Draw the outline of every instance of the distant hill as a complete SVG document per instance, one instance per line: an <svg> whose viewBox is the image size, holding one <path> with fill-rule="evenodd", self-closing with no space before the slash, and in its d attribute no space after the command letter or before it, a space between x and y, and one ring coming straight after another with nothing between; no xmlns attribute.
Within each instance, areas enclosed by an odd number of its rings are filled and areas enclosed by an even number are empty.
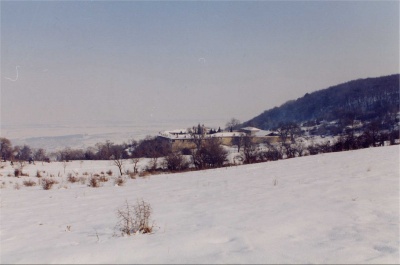
<svg viewBox="0 0 400 265"><path fill-rule="evenodd" d="M273 129L283 123L291 122L302 123L309 121L322 120L331 121L340 119L345 115L349 114L354 115L356 119L363 121L381 119L388 113L395 113L399 112L399 74L392 75L374 78L360 79L352 81L307 94L302 97L295 100L291 100L278 107L268 110L248 121L243 123L242 126L253 126L262 129Z"/></svg>

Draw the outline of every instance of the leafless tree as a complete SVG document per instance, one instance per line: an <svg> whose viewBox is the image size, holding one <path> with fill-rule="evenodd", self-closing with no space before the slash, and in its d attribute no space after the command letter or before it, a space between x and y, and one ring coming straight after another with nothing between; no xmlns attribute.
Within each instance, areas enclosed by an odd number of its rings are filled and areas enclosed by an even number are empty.
<svg viewBox="0 0 400 265"><path fill-rule="evenodd" d="M189 165L185 159L180 152L172 152L167 156L165 158L165 167L172 171L179 171L187 169Z"/></svg>
<svg viewBox="0 0 400 265"><path fill-rule="evenodd" d="M33 153L33 159L36 161L42 161L46 160L46 151L42 148L40 148L36 150Z"/></svg>
<svg viewBox="0 0 400 265"><path fill-rule="evenodd" d="M258 152L258 148L257 144L253 142L253 138L250 136L244 136L243 139L243 149L244 163L246 164L255 163L257 159Z"/></svg>
<svg viewBox="0 0 400 265"><path fill-rule="evenodd" d="M240 150L243 144L244 140L244 138L245 136L241 134L237 135L239 136L234 136L232 139L232 144L237 146L237 152L240 152Z"/></svg>
<svg viewBox="0 0 400 265"><path fill-rule="evenodd" d="M280 137L282 142L285 143L289 140L292 142L290 143L295 143L297 137L299 137L302 133L301 129L298 124L291 122L289 123L281 124L279 128L277 130L278 134Z"/></svg>
<svg viewBox="0 0 400 265"><path fill-rule="evenodd" d="M64 160L62 163L64 169L64 173L65 175L65 171L68 164L66 163L68 162Z"/></svg>
<svg viewBox="0 0 400 265"><path fill-rule="evenodd" d="M6 138L0 138L0 153L1 157L3 160L4 161L11 159L12 153L12 145L10 140Z"/></svg>
<svg viewBox="0 0 400 265"><path fill-rule="evenodd" d="M235 128L236 127L241 124L240 120L239 120L235 118L231 118L226 124L225 126L226 130L231 130Z"/></svg>
<svg viewBox="0 0 400 265"><path fill-rule="evenodd" d="M132 162L134 166L134 173L138 173L138 169L137 164L139 163L140 159L141 158L132 158Z"/></svg>
<svg viewBox="0 0 400 265"><path fill-rule="evenodd" d="M113 159L114 165L116 165L118 167L120 174L121 177L123 173L122 173L124 162L124 160L120 159Z"/></svg>
<svg viewBox="0 0 400 265"><path fill-rule="evenodd" d="M192 151L192 157L191 155L192 162L196 168L200 169L216 167L222 167L227 160L227 153L225 149L221 145L220 139L216 138L210 138L200 143L200 147Z"/></svg>
<svg viewBox="0 0 400 265"><path fill-rule="evenodd" d="M122 154L121 154L117 152L115 153L111 156L112 162L113 160L114 165L118 167L120 174L121 177L123 174L123 168L125 160L123 158Z"/></svg>

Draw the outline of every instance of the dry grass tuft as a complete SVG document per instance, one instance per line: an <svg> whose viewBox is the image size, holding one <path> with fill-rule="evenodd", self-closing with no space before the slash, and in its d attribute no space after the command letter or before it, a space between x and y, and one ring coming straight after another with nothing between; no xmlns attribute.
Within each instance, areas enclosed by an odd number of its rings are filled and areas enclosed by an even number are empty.
<svg viewBox="0 0 400 265"><path fill-rule="evenodd" d="M31 180L25 180L24 182L23 180L23 185L27 187L37 186L36 185L37 183L35 181Z"/></svg>
<svg viewBox="0 0 400 265"><path fill-rule="evenodd" d="M41 180L41 184L43 189L46 190L50 190L53 186L54 184L58 184L59 182L54 179L49 178L45 178Z"/></svg>

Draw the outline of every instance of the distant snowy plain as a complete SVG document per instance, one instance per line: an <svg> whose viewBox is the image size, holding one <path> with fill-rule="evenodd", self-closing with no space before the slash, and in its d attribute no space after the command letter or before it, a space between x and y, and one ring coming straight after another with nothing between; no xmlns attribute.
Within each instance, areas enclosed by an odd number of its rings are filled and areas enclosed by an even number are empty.
<svg viewBox="0 0 400 265"><path fill-rule="evenodd" d="M369 263L373 264L400 263L399 254L399 146L388 146L361 150L310 156L279 161L176 174L154 175L146 178L128 179L124 186L115 186L111 180L98 188L91 188L84 184L67 182L65 176L69 173L81 176L86 172L93 174L112 169L113 177L117 177L117 168L108 161L77 161L68 163L64 170L63 163L39 163L23 168L31 177L16 178L7 176L14 171L9 164L0 170L2 183L1 196L1 263L66 263L70 264L109 263L115 264L126 263L208 263L212 264L223 263L302 263ZM126 200L134 204L139 198L151 204L156 228L153 234L140 234L129 237L115 236L117 219L116 211ZM38 169L54 176L61 181L52 190L43 190L40 186L26 187L21 184L24 179L33 179ZM133 165L126 162L125 169L132 170ZM14 189L16 182L20 183L20 190ZM142 159L141 167L147 162Z"/></svg>
<svg viewBox="0 0 400 265"><path fill-rule="evenodd" d="M138 141L145 138L147 135L156 136L161 131L180 129L184 129L201 123L216 129L220 126L222 129L225 123L224 119L190 120L185 119L181 120L177 119L164 120L149 119L151 120L125 121L94 121L82 123L69 123L65 122L61 123L41 124L1 124L0 131L0 136L5 137L11 140L13 145L22 145L26 144L33 148L43 148L50 153L67 147L74 148L85 148L93 146L97 143L109 140L117 144L134 139Z"/></svg>

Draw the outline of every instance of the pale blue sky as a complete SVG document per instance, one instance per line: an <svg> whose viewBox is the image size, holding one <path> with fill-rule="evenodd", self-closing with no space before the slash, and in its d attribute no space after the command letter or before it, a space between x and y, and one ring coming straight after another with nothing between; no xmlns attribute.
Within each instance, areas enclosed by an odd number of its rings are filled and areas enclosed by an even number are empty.
<svg viewBox="0 0 400 265"><path fill-rule="evenodd" d="M97 120L135 121L142 119L204 119L217 118L227 120L232 117L245 121L268 109L310 92L355 79L399 73L399 1L393 1L161 1L1 1L1 123L20 123L83 122Z"/></svg>

